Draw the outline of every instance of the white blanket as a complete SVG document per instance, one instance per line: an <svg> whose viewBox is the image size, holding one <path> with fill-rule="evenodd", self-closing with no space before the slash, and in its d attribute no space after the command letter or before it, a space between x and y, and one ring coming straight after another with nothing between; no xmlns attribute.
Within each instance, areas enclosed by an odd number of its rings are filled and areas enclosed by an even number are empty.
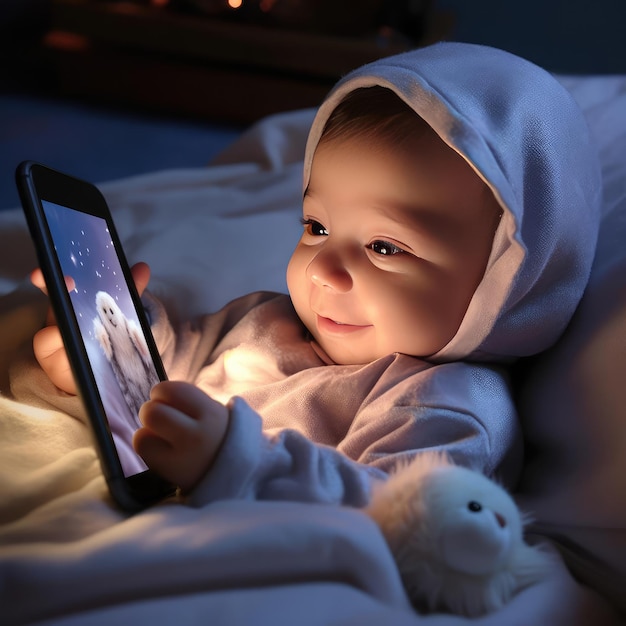
<svg viewBox="0 0 626 626"><path fill-rule="evenodd" d="M10 397L10 366L30 356L30 339L43 320L46 300L28 285L26 277L36 262L20 210L0 214L0 536L0 623L91 624L377 624L524 624L581 626L618 623L597 593L577 584L559 559L552 575L544 584L525 590L500 612L473 621L446 615L419 616L409 607L391 557L376 526L361 512L344 508L290 503L219 502L198 510L168 502L129 518L111 504L84 420L74 398L59 398L68 411L53 410L41 400L41 389L51 390L43 375L18 382L19 403ZM168 306L172 315L180 317L210 310L241 294L260 289L284 291L284 268L301 230L299 222L302 154L313 111L300 111L265 120L227 150L214 164L204 169L161 172L100 186L108 199L130 261L145 260L153 267L152 289ZM615 105L626 93L626 77L565 80L588 113L607 168L626 154L626 109ZM616 136L623 137L620 149L614 146Z"/></svg>

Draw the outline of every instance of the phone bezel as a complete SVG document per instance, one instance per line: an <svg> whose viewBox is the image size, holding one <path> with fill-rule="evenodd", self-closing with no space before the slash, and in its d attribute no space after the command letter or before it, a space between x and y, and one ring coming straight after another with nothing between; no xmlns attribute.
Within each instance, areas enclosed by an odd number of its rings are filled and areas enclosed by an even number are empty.
<svg viewBox="0 0 626 626"><path fill-rule="evenodd" d="M166 374L117 232L105 198L95 185L32 161L24 161L16 169L16 180L23 208L49 294L51 304L67 351L70 364L82 400L85 406L96 442L96 447L106 481L114 499L122 509L130 511L141 509L172 494L176 488L149 469L135 475L125 476L122 467L71 301L42 204L43 200L101 218L106 221L130 295L138 314L139 321L160 380L166 380Z"/></svg>

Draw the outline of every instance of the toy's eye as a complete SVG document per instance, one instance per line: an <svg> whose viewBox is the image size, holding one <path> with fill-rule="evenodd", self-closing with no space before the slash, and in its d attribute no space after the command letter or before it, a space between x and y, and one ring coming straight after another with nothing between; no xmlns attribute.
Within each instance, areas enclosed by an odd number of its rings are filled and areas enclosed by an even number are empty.
<svg viewBox="0 0 626 626"><path fill-rule="evenodd" d="M468 510L472 512L478 512L482 511L483 507L482 506L479 502L474 501L470 501L467 506Z"/></svg>

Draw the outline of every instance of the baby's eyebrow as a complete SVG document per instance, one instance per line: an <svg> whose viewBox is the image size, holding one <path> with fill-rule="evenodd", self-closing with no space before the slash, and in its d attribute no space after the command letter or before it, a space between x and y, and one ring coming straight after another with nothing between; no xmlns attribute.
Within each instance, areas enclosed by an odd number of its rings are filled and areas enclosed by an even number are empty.
<svg viewBox="0 0 626 626"><path fill-rule="evenodd" d="M403 227L416 231L425 231L429 230L429 225L436 221L438 216L438 212L414 205L387 199L384 199L376 203L376 209L381 216Z"/></svg>

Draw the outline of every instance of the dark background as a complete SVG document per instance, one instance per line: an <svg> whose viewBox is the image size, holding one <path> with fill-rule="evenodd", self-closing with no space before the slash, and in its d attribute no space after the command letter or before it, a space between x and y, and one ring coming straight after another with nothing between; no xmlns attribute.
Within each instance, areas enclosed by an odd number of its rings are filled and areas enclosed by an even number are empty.
<svg viewBox="0 0 626 626"><path fill-rule="evenodd" d="M455 15L455 37L461 41L481 43L505 49L525 57L553 72L576 74L601 73L626 73L626 1L616 0L437 0L436 5L440 8L453 11Z"/></svg>
<svg viewBox="0 0 626 626"><path fill-rule="evenodd" d="M55 90L52 78L45 72L37 72L25 61L31 48L36 46L47 29L51 0L0 0L0 179L0 210L18 206L13 178L15 167L21 159L34 159L95 183L167 168L202 166L241 133L248 123L178 114L174 111L154 111L103 102L102 98L74 98ZM556 73L573 74L626 73L626 2L622 0L529 0L514 2L494 0L422 0L432 13L444 16L444 27L435 33L435 38L480 43L503 48L527 58ZM399 6L398 0L388 0L387 8ZM357 10L364 5L359 1L354 1Z"/></svg>

